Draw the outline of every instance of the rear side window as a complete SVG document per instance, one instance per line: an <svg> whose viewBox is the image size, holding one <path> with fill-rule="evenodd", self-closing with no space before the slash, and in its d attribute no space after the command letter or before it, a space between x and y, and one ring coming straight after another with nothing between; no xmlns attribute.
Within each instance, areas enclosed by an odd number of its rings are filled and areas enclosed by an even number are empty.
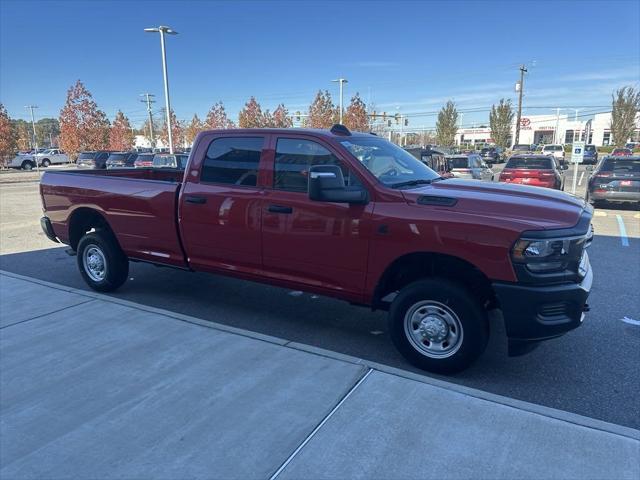
<svg viewBox="0 0 640 480"><path fill-rule="evenodd" d="M548 158L537 158L515 157L510 158L505 167L511 169L553 169L552 159Z"/></svg>
<svg viewBox="0 0 640 480"><path fill-rule="evenodd" d="M264 137L230 137L216 139L211 142L204 160L201 175L201 181L205 182L229 184L247 186L256 186L260 157L264 141Z"/></svg>
<svg viewBox="0 0 640 480"><path fill-rule="evenodd" d="M321 145L313 141L301 139L293 139L281 138L277 141L274 171L274 189L296 192L307 192L308 186L308 171L311 165L337 165L341 167L346 185L351 184L349 172L331 152Z"/></svg>
<svg viewBox="0 0 640 480"><path fill-rule="evenodd" d="M82 160L87 159L94 159L96 155L96 153L94 152L83 152L82 154L81 152L78 158Z"/></svg>

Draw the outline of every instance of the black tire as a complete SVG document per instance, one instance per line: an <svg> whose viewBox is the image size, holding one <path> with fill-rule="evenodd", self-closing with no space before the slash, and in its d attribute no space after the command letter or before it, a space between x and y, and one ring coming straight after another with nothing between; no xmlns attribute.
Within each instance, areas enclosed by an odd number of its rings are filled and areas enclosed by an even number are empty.
<svg viewBox="0 0 640 480"><path fill-rule="evenodd" d="M28 161L23 161L22 165L21 166L22 169L28 171L32 170L34 168L34 164L30 161L26 160Z"/></svg>
<svg viewBox="0 0 640 480"><path fill-rule="evenodd" d="M49 167L51 163L50 162L48 159L43 159L41 166L45 168Z"/></svg>
<svg viewBox="0 0 640 480"><path fill-rule="evenodd" d="M120 287L128 279L129 264L127 257L122 251L113 235L109 232L102 230L97 231L85 234L78 243L77 254L77 264L84 281L93 289L100 292L106 292L113 291ZM104 265L102 277L96 274L96 268L91 268L85 265L89 260L91 251L93 251L93 257L98 259L98 264ZM93 271L93 276L89 273Z"/></svg>
<svg viewBox="0 0 640 480"><path fill-rule="evenodd" d="M418 368L432 372L448 374L458 372L470 366L485 350L489 335L489 324L487 314L477 299L464 286L443 278L430 278L414 282L403 288L394 300L389 311L389 330L394 345L407 360ZM405 328L405 316L408 325L413 324L411 311L418 315L428 307L436 310L443 308L453 312L462 330L457 333L459 340L455 340L457 347L452 349L448 356L435 356L415 346L411 335ZM422 339L423 348L429 349L430 342L426 338ZM431 303L419 308L423 301ZM448 327L447 331L456 329ZM425 314L424 319L430 316Z"/></svg>

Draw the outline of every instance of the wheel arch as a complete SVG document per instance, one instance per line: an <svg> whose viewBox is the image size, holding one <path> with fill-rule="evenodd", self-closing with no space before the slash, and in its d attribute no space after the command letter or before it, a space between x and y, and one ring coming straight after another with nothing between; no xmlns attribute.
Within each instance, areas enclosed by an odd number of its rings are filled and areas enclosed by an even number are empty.
<svg viewBox="0 0 640 480"><path fill-rule="evenodd" d="M430 252L414 252L403 255L392 262L385 270L378 281L374 290L372 304L373 308L388 309L390 304L384 298L416 280L433 277L442 277L462 284L474 294L485 308L495 308L498 304L497 297L492 287L490 279L478 268L468 261L458 257L440 253Z"/></svg>
<svg viewBox="0 0 640 480"><path fill-rule="evenodd" d="M96 209L88 207L79 207L71 215L68 222L69 246L74 250L76 250L79 242L83 235L92 230L105 230L111 235L118 246L120 246L116 236L105 216Z"/></svg>

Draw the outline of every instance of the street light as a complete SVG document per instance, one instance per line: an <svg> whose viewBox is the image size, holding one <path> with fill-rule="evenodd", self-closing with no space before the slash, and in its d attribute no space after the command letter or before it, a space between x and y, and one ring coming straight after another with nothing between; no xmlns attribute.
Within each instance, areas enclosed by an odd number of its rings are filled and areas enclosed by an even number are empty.
<svg viewBox="0 0 640 480"><path fill-rule="evenodd" d="M348 80L343 78L339 78L331 81L339 83L339 123L342 124L343 122L343 85L344 83L348 83Z"/></svg>
<svg viewBox="0 0 640 480"><path fill-rule="evenodd" d="M167 68L165 44L165 34L175 35L178 33L167 26L161 26L154 28L145 28L144 31L150 33L160 33L161 49L163 69L164 88L165 96L166 120L168 133L169 151L172 155L174 152L171 126L169 90Z"/></svg>

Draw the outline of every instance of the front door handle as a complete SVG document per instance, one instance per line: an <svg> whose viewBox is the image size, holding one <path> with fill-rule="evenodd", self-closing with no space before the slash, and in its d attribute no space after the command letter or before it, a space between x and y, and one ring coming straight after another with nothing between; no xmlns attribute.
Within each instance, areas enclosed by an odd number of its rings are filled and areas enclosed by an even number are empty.
<svg viewBox="0 0 640 480"><path fill-rule="evenodd" d="M197 204L205 204L207 200L206 197L196 196L186 196L184 200L188 203Z"/></svg>
<svg viewBox="0 0 640 480"><path fill-rule="evenodd" d="M271 205L268 207L268 211L272 213L291 214L293 211L292 207L277 205Z"/></svg>

